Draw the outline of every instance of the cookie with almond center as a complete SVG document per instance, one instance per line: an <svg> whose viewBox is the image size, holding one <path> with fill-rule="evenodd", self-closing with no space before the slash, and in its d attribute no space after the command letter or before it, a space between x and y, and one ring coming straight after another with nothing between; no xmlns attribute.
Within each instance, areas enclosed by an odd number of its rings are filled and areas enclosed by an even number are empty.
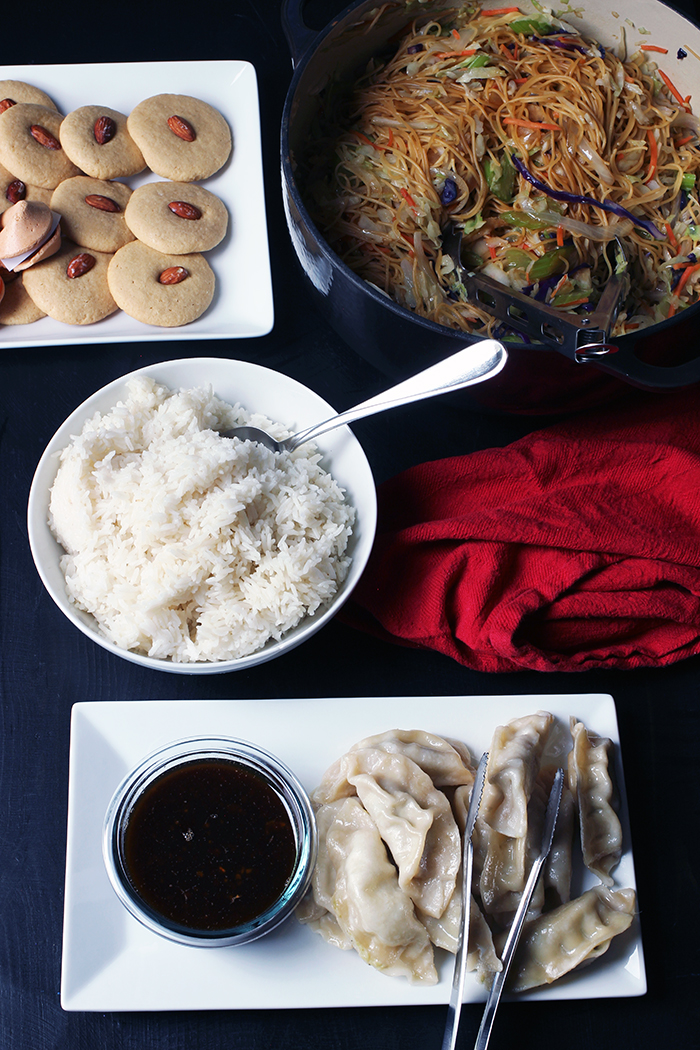
<svg viewBox="0 0 700 1050"><path fill-rule="evenodd" d="M222 115L206 102L190 96L175 94L159 94L142 101L132 110L127 119L127 128L152 171L164 178L185 182L192 182L210 177L225 164L232 150L232 138L230 128Z"/></svg>

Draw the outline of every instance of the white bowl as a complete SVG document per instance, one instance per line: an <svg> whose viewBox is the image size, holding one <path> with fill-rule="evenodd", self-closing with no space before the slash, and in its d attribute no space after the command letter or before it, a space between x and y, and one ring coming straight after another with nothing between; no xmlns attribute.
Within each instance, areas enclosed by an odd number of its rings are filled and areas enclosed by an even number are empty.
<svg viewBox="0 0 700 1050"><path fill-rule="evenodd" d="M245 669L277 657L301 644L330 620L349 597L367 562L375 536L377 511L375 482L363 449L348 427L337 428L317 441L323 465L346 491L347 499L357 512L348 551L352 559L349 573L333 600L285 634L279 641L271 641L253 654L230 661L182 663L152 657L120 648L102 634L94 618L69 601L59 561L64 552L48 526L49 497L59 464L57 454L67 446L72 435L80 434L84 423L98 411L105 412L126 396L128 379L143 374L173 389L199 387L210 384L218 397L230 403L239 402L248 411L259 412L296 430L331 417L336 410L313 391L288 376L259 365L238 360L209 358L193 358L156 363L128 374L103 387L81 404L65 421L52 438L38 464L31 487L28 505L28 535L34 563L48 592L66 617L90 638L111 653L148 668L183 674L210 674Z"/></svg>

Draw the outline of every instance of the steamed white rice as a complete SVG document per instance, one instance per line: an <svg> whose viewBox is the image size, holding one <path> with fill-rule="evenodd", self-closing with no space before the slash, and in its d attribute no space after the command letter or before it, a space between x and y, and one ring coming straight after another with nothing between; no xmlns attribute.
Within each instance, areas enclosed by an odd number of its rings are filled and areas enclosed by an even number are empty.
<svg viewBox="0 0 700 1050"><path fill-rule="evenodd" d="M106 414L96 414L63 451L50 502L49 526L67 553L60 559L70 600L94 616L105 636L122 648L180 662L232 660L253 653L271 639L277 639L334 597L350 566L346 550L355 515L338 484L321 466L313 445L305 445L293 453L274 454L257 443L222 438L218 432L245 423L261 426L279 438L289 434L283 426L218 400L210 388L173 391L145 377L129 381L127 398Z"/></svg>

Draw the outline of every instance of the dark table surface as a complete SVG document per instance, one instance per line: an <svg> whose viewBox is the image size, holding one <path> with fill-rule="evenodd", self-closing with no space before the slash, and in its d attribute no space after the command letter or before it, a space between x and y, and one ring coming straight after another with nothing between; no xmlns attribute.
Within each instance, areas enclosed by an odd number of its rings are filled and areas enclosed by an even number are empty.
<svg viewBox="0 0 700 1050"><path fill-rule="evenodd" d="M290 246L282 208L279 178L279 125L292 66L280 22L280 0L235 0L202 8L182 1L104 9L76 0L44 23L13 20L12 45L2 51L7 61L30 64L213 59L244 59L255 63L259 80L265 174L276 313L275 329L265 338L181 344L177 341L90 345L89 330L76 346L5 350L0 357L1 454L0 545L1 550L0 909L0 1046L19 1050L111 1050L177 1050L181 1048L374 1048L439 1047L445 1016L443 1007L146 1013L67 1013L59 1002L70 722L71 706L81 700L150 700L397 695L612 693L617 705L632 828L649 990L643 998L503 1004L493 1046L583 1047L698 1047L698 776L700 772L700 662L694 658L667 668L624 672L489 675L470 671L437 654L391 646L335 622L281 660L231 675L194 677L153 672L112 656L85 638L56 609L35 572L28 545L25 512L31 477L44 447L64 418L95 389L137 367L168 358L202 355L237 356L285 371L314 388L340 410L369 396L383 387L386 379L345 345L314 308ZM378 483L416 462L505 444L538 427L542 420L486 413L452 402L418 407L397 426L388 413L357 426ZM341 8L330 0L314 0L308 19L319 27ZM472 1045L481 1008L465 1007L463 1045ZM676 7L694 15L694 0L678 0Z"/></svg>

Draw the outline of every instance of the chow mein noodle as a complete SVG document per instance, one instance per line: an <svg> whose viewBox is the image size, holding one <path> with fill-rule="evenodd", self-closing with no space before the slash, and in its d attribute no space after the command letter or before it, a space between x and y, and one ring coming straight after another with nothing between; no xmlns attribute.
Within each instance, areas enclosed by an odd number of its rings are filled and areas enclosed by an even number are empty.
<svg viewBox="0 0 700 1050"><path fill-rule="evenodd" d="M700 291L700 217L696 181L699 165L698 120L661 66L659 48L641 49L624 62L610 49L581 37L574 27L540 7L534 17L511 7L488 11L470 3L437 20L413 22L389 55L374 59L349 93L328 92L321 130L303 163L301 177L309 210L331 247L357 274L409 309L435 322L481 334L509 337L480 306L468 301L455 261L443 251L443 231L452 223L462 230L462 264L554 307L579 313L593 310L611 271L628 269L630 291L618 314L614 336L659 322L695 301ZM608 251L611 241L624 249Z"/></svg>

